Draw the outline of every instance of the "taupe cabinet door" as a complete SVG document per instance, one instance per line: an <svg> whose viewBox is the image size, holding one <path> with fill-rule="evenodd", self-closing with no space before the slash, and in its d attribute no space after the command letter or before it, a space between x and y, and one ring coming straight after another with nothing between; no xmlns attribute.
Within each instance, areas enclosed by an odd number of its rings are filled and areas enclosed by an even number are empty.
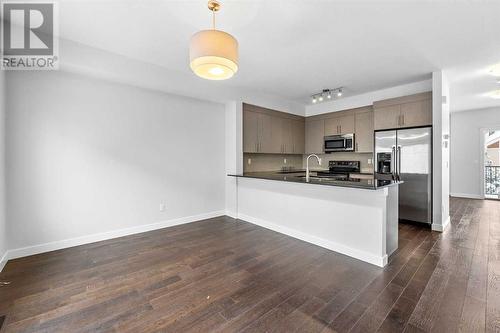
<svg viewBox="0 0 500 333"><path fill-rule="evenodd" d="M303 154L305 142L305 124L303 120L299 119L291 119L281 115L279 112L267 111L267 113L248 110L243 110L243 151L247 153L265 153L288 154Z"/></svg>
<svg viewBox="0 0 500 333"><path fill-rule="evenodd" d="M364 113L360 113L355 115L355 148L356 152L364 153L367 152L373 152L374 129L373 122L373 112L366 112Z"/></svg>
<svg viewBox="0 0 500 333"><path fill-rule="evenodd" d="M243 111L243 148L244 152L263 152L270 151L272 138L271 133L272 127L271 120L271 116L253 111Z"/></svg>
<svg viewBox="0 0 500 333"><path fill-rule="evenodd" d="M272 117L272 139L271 141L272 149L267 152L274 153L299 154L304 154L305 136L305 125L303 121L294 120L285 118L276 117Z"/></svg>
<svg viewBox="0 0 500 333"><path fill-rule="evenodd" d="M305 150L307 154L316 153L323 153L324 151L325 122L325 120L306 120L306 124L305 128L306 134L306 141L305 139L306 145Z"/></svg>
<svg viewBox="0 0 500 333"><path fill-rule="evenodd" d="M293 144L292 152L296 154L304 154L305 152L305 125L304 121L292 120L291 126L292 132L292 146Z"/></svg>
<svg viewBox="0 0 500 333"><path fill-rule="evenodd" d="M402 127L411 127L431 125L432 123L432 100L428 99L429 100L425 100L409 103L401 104L401 117Z"/></svg>
<svg viewBox="0 0 500 333"><path fill-rule="evenodd" d="M283 153L283 144L282 140L283 134L283 119L278 117L271 117L271 140L269 152L272 153Z"/></svg>
<svg viewBox="0 0 500 333"><path fill-rule="evenodd" d="M374 109L374 126L375 130L386 129L398 128L400 123L400 111L401 109L399 104L390 106L379 108Z"/></svg>
<svg viewBox="0 0 500 333"><path fill-rule="evenodd" d="M423 93L419 94L413 95L382 101L374 102L374 118L375 130L387 129L404 128L432 125L432 93Z"/></svg>
<svg viewBox="0 0 500 333"><path fill-rule="evenodd" d="M243 111L243 151L246 152L253 153L258 152L258 148L259 138L258 139L259 131L258 127L259 119L259 114L255 112L247 111Z"/></svg>
<svg viewBox="0 0 500 333"><path fill-rule="evenodd" d="M292 120L290 119L286 119L282 118L281 120L282 126L281 139L282 153L293 153L292 131Z"/></svg>
<svg viewBox="0 0 500 333"><path fill-rule="evenodd" d="M333 135L338 135L343 134L354 133L354 115L347 115L343 116L331 118L325 120L325 129L324 136Z"/></svg>

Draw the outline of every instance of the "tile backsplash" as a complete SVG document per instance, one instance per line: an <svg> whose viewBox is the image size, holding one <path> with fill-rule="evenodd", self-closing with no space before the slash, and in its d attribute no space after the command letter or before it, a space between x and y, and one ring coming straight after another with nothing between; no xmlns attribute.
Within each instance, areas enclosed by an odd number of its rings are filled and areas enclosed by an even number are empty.
<svg viewBox="0 0 500 333"><path fill-rule="evenodd" d="M316 159L312 158L310 159L309 166L312 169L327 169L329 161L335 160L340 161L360 161L361 172L366 173L373 173L374 169L373 153L360 153L338 152L329 154L317 154L322 160L322 164L323 165L319 166ZM306 163L307 155L303 155L303 167L305 168Z"/></svg>
<svg viewBox="0 0 500 333"><path fill-rule="evenodd" d="M303 161L303 155L275 154L244 153L243 159L243 168L244 172L276 171L281 170L282 167L292 167L298 169L302 169Z"/></svg>
<svg viewBox="0 0 500 333"><path fill-rule="evenodd" d="M294 155L272 154L244 153L243 168L244 172L276 171L281 170L282 167L291 167L297 169L305 169L307 155ZM332 160L347 160L360 161L361 165L361 172L366 173L373 173L373 154L369 153L358 153L336 152L338 153L326 154L317 154L322 160L322 164L320 167L315 159L311 158L310 161L310 169L328 169L328 162Z"/></svg>

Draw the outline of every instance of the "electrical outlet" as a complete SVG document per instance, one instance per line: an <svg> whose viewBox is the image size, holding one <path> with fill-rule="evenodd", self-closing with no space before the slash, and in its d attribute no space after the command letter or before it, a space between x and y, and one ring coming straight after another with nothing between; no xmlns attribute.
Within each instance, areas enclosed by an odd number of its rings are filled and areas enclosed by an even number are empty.
<svg viewBox="0 0 500 333"><path fill-rule="evenodd" d="M285 157L283 161L285 165L286 163L287 165L287 159Z"/></svg>
<svg viewBox="0 0 500 333"><path fill-rule="evenodd" d="M368 160L368 164L371 165L373 161L370 157Z"/></svg>
<svg viewBox="0 0 500 333"><path fill-rule="evenodd" d="M164 203L160 203L160 204L159 208L160 212L164 212L166 209L166 204Z"/></svg>
<svg viewBox="0 0 500 333"><path fill-rule="evenodd" d="M248 158L247 163L249 165L251 165L252 160L250 159L252 158Z"/></svg>

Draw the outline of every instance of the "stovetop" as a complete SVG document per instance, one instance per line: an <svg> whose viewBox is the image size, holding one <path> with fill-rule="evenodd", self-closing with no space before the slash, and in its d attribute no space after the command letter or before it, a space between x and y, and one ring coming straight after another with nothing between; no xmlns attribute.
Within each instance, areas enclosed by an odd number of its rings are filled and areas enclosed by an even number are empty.
<svg viewBox="0 0 500 333"><path fill-rule="evenodd" d="M336 180L351 180L348 175L351 173L360 173L360 161L329 161L329 171L323 171L317 172L317 175L323 178L330 178ZM357 180L352 180L355 181Z"/></svg>

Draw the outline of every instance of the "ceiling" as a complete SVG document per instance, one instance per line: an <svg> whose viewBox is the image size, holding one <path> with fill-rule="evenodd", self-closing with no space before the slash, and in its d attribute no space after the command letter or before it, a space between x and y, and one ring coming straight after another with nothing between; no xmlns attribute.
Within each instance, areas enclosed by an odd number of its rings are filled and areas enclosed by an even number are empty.
<svg viewBox="0 0 500 333"><path fill-rule="evenodd" d="M451 89L451 107L452 111L500 105L500 101L483 95L500 86L487 72L488 67L500 61L500 19L500 1L377 1L304 1L284 0L264 1L226 0L217 18L217 27L236 36L240 44L240 71L231 79L218 84L221 89L236 87L276 95L305 104L309 102L309 95L322 89L344 86L347 96L431 78L431 71L443 69L449 74ZM210 27L210 16L205 0L180 1L156 0L107 0L91 1L61 0L59 4L60 18L60 34L63 38L138 60L160 66L179 74L178 85L189 85L191 80L201 80L190 73L188 57L189 38L196 31ZM206 85L216 84L207 80Z"/></svg>

